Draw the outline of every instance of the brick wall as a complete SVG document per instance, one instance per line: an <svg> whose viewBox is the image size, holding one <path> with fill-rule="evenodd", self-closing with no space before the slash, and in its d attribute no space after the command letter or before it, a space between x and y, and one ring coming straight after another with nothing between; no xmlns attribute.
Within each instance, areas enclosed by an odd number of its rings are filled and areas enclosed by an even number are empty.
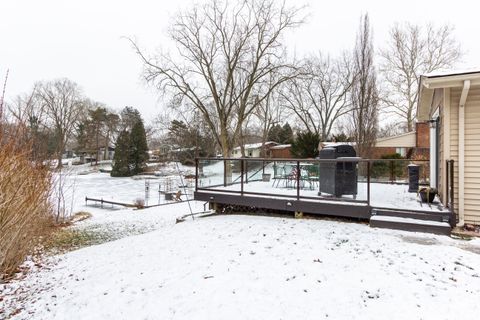
<svg viewBox="0 0 480 320"><path fill-rule="evenodd" d="M419 148L429 148L429 144L430 140L429 133L430 128L429 127L429 123L425 122L417 122L416 125L416 147Z"/></svg>

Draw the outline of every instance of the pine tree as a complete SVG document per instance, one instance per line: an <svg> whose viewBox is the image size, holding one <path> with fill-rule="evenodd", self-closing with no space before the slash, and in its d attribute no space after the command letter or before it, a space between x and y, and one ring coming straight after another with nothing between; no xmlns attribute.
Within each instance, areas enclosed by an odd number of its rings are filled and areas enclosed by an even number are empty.
<svg viewBox="0 0 480 320"><path fill-rule="evenodd" d="M320 142L320 137L318 133L315 133L307 131L298 133L295 139L292 143L291 150L292 155L298 158L313 158L317 157L319 152L318 150L318 146Z"/></svg>
<svg viewBox="0 0 480 320"><path fill-rule="evenodd" d="M137 174L142 172L148 159L148 149L145 130L142 118L133 125L130 136L130 140L131 146L130 153L129 162L132 168L133 174Z"/></svg>
<svg viewBox="0 0 480 320"><path fill-rule="evenodd" d="M132 176L133 174L132 169L130 165L131 147L131 135L127 130L122 130L119 135L116 143L112 169L111 174L112 177L119 177Z"/></svg>
<svg viewBox="0 0 480 320"><path fill-rule="evenodd" d="M287 144L291 143L294 139L293 131L291 127L288 122L286 123L285 123L281 129L279 138L279 142L283 144Z"/></svg>

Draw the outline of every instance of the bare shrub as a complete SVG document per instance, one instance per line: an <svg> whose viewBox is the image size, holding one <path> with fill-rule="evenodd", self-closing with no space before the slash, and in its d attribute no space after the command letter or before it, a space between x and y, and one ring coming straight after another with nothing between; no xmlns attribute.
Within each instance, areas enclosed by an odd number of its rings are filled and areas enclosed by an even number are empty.
<svg viewBox="0 0 480 320"><path fill-rule="evenodd" d="M51 231L52 219L51 206L49 201L52 177L48 168L43 165L41 161L31 160L32 151L31 144L19 141L25 141L22 137L22 131L18 129L13 129L8 131L0 131L0 236L0 279L12 274L32 250L37 239Z"/></svg>
<svg viewBox="0 0 480 320"><path fill-rule="evenodd" d="M145 200L141 198L137 198L136 200L135 198L134 204L136 208L141 209L145 207Z"/></svg>

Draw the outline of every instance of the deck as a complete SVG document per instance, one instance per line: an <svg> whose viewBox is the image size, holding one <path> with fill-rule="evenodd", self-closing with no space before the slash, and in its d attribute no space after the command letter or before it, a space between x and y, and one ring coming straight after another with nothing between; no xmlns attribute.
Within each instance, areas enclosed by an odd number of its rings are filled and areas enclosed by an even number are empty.
<svg viewBox="0 0 480 320"><path fill-rule="evenodd" d="M383 214L387 216L384 220L393 219L387 217L407 218L420 217L420 219L452 224L455 217L449 208L442 205L438 198L431 204L421 202L416 192L409 192L406 173L406 167L410 162L395 163L395 176L388 170L389 179L373 171L380 167L374 160L355 160L356 173L356 194L335 196L321 191L322 171L318 170L321 160L249 159L198 159L197 164L197 175L194 199L208 202L218 210L228 207L240 210L298 212L322 215L369 219L374 215ZM287 172L279 173L279 166L284 171L287 163L301 173L294 176ZM390 223L376 217L380 226ZM351 160L328 160L335 163L346 162ZM419 183L427 184L429 179L424 177ZM429 165L422 162L423 166Z"/></svg>

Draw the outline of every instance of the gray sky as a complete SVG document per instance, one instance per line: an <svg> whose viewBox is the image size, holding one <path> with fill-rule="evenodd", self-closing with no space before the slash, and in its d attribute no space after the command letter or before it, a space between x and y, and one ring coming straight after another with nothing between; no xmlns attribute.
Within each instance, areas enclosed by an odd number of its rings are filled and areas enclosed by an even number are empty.
<svg viewBox="0 0 480 320"><path fill-rule="evenodd" d="M143 47L151 51L160 47L171 47L165 35L167 26L177 11L192 4L191 0L160 1L150 0L81 0L0 0L0 82L2 86L7 68L11 70L7 86L6 100L30 89L35 81L67 77L78 83L88 97L106 104L111 108L120 109L127 105L137 107L148 121L160 112L162 104L154 90L146 88L140 79L141 63L123 36L135 37ZM307 24L289 34L286 39L287 46L299 56L313 52L320 51L334 55L353 46L360 15L368 11L374 32L375 47L379 48L386 42L389 27L395 22L407 21L420 24L431 22L435 24L451 23L456 27L456 35L466 53L461 67L479 67L480 50L478 14L480 5L477 1L458 0L454 2L433 0L373 1L336 0L324 1L303 0L310 6L306 9L310 14Z"/></svg>

